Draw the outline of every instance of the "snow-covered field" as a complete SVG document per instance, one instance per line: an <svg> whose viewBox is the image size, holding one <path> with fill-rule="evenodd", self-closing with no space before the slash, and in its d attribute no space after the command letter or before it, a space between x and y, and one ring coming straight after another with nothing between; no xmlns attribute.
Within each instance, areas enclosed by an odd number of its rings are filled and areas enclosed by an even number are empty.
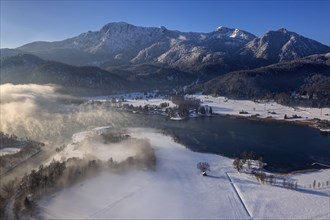
<svg viewBox="0 0 330 220"><path fill-rule="evenodd" d="M207 105L212 107L214 113L222 114L237 115L242 115L238 112L243 110L249 113L243 116L248 116L254 115L258 113L260 118L265 118L270 116L275 119L284 119L285 113L289 118L293 115L301 116L301 119L291 119L294 120L300 120L318 118L324 120L330 120L330 108L314 108L298 107L294 108L282 105L275 102L271 102L259 103L248 100L236 100L228 99L225 97L215 97L204 95L194 95L191 97L195 97L201 100L204 105ZM268 112L274 112L277 114L272 114Z"/></svg>
<svg viewBox="0 0 330 220"><path fill-rule="evenodd" d="M301 116L301 118L291 119L289 120L304 120L309 119L318 118L322 120L330 120L330 108L314 108L298 107L294 108L287 106L282 105L275 102L265 102L259 103L249 100L235 100L220 96L216 97L205 95L190 95L187 97L193 97L201 100L201 105L212 107L213 113L224 115L232 115L246 117L253 115L259 114L258 118L264 118L271 117L275 119L283 120L286 114L289 118L293 115ZM131 93L129 94L123 94L122 96L126 101L123 103L128 104L135 106L154 105L158 105L165 102L169 103L169 107L176 106L169 99L159 98L148 98L142 93ZM88 99L95 100L111 100L111 96L106 96L102 97L91 97ZM249 113L247 114L240 114L239 112L243 110ZM143 99L135 99L138 97Z"/></svg>
<svg viewBox="0 0 330 220"><path fill-rule="evenodd" d="M41 212L40 217L48 219L249 219L253 218L258 219L328 219L330 215L330 196L329 188L316 190L308 189L303 189L296 191L258 183L255 178L246 174L238 174L232 167L232 159L216 155L192 152L183 146L174 142L172 138L159 133L153 130L135 128L129 130L129 135L136 138L148 140L155 150L157 165L155 171L135 170L121 174L108 172L101 173L95 177L81 182L69 188L64 189L38 202ZM311 184L315 178L318 181L325 181L330 179L330 170L323 170L319 172L291 175L287 178L298 179L301 186ZM203 177L196 168L196 164L202 161L208 162L211 166L211 171L207 177ZM74 149L65 152L69 155Z"/></svg>
<svg viewBox="0 0 330 220"><path fill-rule="evenodd" d="M9 154L14 154L20 151L20 149L18 148L2 148L4 149L0 149L0 156L3 156Z"/></svg>

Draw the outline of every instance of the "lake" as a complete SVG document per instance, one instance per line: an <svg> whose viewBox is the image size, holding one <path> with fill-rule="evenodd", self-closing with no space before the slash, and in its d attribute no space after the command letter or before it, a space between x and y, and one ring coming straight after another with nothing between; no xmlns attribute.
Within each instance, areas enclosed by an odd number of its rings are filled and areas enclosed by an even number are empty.
<svg viewBox="0 0 330 220"><path fill-rule="evenodd" d="M123 125L137 127L148 127L172 131L186 147L194 151L201 152L213 153L233 158L240 155L244 151L254 151L258 156L262 156L267 164L266 169L273 172L289 172L295 170L318 168L323 168L319 166L312 166L312 163L317 162L326 164L330 164L330 135L322 133L316 129L306 126L277 122L265 122L243 119L239 119L221 116L192 118L180 121L166 120L164 116L120 113L126 119Z"/></svg>

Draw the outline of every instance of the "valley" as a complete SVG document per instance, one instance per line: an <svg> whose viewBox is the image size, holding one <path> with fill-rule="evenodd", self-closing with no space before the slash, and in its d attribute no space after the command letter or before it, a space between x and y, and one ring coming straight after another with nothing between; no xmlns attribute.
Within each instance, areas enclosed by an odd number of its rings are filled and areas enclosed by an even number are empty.
<svg viewBox="0 0 330 220"><path fill-rule="evenodd" d="M123 2L119 1L55 1L33 2L1 1L0 92L0 219L260 219L330 219L330 47L325 35L329 35L329 12L324 12L330 2L288 2L212 1L208 2L188 1ZM225 25L214 25L219 21Z"/></svg>

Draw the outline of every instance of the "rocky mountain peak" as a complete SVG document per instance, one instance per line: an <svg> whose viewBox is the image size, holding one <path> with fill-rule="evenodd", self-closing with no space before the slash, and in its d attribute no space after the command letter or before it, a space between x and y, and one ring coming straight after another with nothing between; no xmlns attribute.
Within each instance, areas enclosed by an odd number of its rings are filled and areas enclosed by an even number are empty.
<svg viewBox="0 0 330 220"><path fill-rule="evenodd" d="M326 53L330 51L330 47L329 47L318 42L304 37L294 32L289 31L285 28L281 28L275 31L269 31L259 38L257 38L252 41L248 43L242 51L241 54L248 54L258 58L264 59L269 61L273 63L286 60L292 60L314 54L319 54Z"/></svg>
<svg viewBox="0 0 330 220"><path fill-rule="evenodd" d="M227 71L231 68L238 69L242 66L257 66L266 63L274 63L285 60L291 60L314 54L330 52L330 48L327 46L289 31L283 28L277 30L269 31L259 38L252 34L238 28L231 28L223 26L219 26L215 31L207 33L185 32L169 30L164 27L143 27L137 26L123 22L114 22L104 25L99 31L90 31L75 37L61 41L53 42L35 42L16 48L21 52L34 54L44 59L54 60L73 65L95 65L99 67L108 68L112 66L147 64L158 65L177 68L189 72L200 72L206 69L211 72L216 71ZM237 64L237 59L241 59L241 63Z"/></svg>

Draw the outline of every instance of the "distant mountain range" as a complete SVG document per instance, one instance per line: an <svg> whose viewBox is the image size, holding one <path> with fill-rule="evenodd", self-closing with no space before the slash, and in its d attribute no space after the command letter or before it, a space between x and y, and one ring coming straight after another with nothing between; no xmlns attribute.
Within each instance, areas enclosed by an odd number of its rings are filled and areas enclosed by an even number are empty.
<svg viewBox="0 0 330 220"><path fill-rule="evenodd" d="M213 32L205 33L184 32L169 30L164 27L139 27L123 22L107 24L98 31L90 31L62 41L50 42L33 42L14 49L1 49L1 83L10 82L55 82L67 87L65 76L69 76L71 86L94 88L111 88L115 89L124 88L136 89L165 88L187 85L197 81L204 82L227 73L242 70L249 70L283 62L293 61L308 56L316 54L325 54L330 52L330 47L282 28L275 31L268 31L262 37L257 37L249 32L233 28L219 27ZM38 57L27 57L19 54L30 54ZM25 74L30 79L23 80L20 76ZM8 64L16 62L20 64L11 66ZM22 66L22 58L26 60Z"/></svg>
<svg viewBox="0 0 330 220"><path fill-rule="evenodd" d="M266 64L270 64L285 60L291 60L314 54L320 54L330 52L330 48L327 46L284 29L280 29L276 31L269 31L259 38L252 34L242 30L223 27L218 27L215 31L208 33L202 33L184 32L168 30L164 27L139 27L129 24L123 22L107 24L98 31L82 33L78 36L61 41L53 42L33 42L16 48L17 52L30 53L45 59L57 61L72 65L91 65L100 67L106 69L110 67L122 65L143 64L159 65L191 72L213 72L222 73L238 69L256 67Z"/></svg>

